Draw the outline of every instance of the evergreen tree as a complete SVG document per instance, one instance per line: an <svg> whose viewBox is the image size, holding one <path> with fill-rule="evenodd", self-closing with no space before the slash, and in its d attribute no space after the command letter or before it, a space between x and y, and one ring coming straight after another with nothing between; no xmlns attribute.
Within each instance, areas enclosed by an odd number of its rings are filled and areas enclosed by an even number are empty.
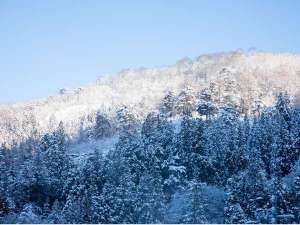
<svg viewBox="0 0 300 225"><path fill-rule="evenodd" d="M227 224L242 224L246 222L247 221L246 216L244 212L239 203L235 200L234 196L230 195L230 192L228 198L226 201L226 205L224 210L225 222Z"/></svg>
<svg viewBox="0 0 300 225"><path fill-rule="evenodd" d="M213 102L213 97L211 91L210 93L210 89L203 89L200 93L199 100L197 106L197 111L198 111L200 115L203 115L207 118L205 119L209 119L217 112L217 108L214 101Z"/></svg>
<svg viewBox="0 0 300 225"><path fill-rule="evenodd" d="M300 177L298 173L294 178L293 183L292 191L291 196L291 200L292 204L291 209L295 218L295 222L298 223L300 222L300 188Z"/></svg>
<svg viewBox="0 0 300 225"><path fill-rule="evenodd" d="M228 178L236 174L244 168L245 168L246 164L244 149L239 146L241 139L241 131L240 133L241 126L238 113L234 107L230 105L223 108L219 117L218 120L215 120L208 129L206 133L206 138L205 151L211 156L214 169L216 170L216 174L215 181L221 185L225 185Z"/></svg>
<svg viewBox="0 0 300 225"><path fill-rule="evenodd" d="M174 92L169 91L164 97L161 101L160 106L159 108L161 113L167 117L171 117L175 115L175 108L176 98L173 93Z"/></svg>
<svg viewBox="0 0 300 225"><path fill-rule="evenodd" d="M158 114L150 113L143 124L141 134L142 142L143 146L142 159L143 163L148 170L153 169L151 168L156 167L163 179L166 179L168 175L168 160L171 153L170 152L173 146L173 129L171 125L165 118Z"/></svg>
<svg viewBox="0 0 300 225"><path fill-rule="evenodd" d="M112 128L111 124L107 118L105 116L98 112L96 116L96 123L94 129L94 138L99 139L99 138L108 137L112 134Z"/></svg>
<svg viewBox="0 0 300 225"><path fill-rule="evenodd" d="M261 157L261 153L259 147L259 138L260 132L257 122L253 126L249 141L248 148L248 155L249 161L248 166L246 170L246 173L242 175L245 181L242 187L243 187L240 193L245 193L242 205L245 211L249 217L253 220L257 219L256 216L257 210L266 210L269 204L268 191L266 187L267 180L266 175ZM257 222L262 222L261 220Z"/></svg>
<svg viewBox="0 0 300 225"><path fill-rule="evenodd" d="M187 206L184 211L185 211L183 217L182 217L180 222L182 223L195 224L200 224L207 223L207 220L205 214L205 204L203 201L202 194L203 196L202 190L202 186L205 184L200 184L196 182L191 182L188 192L189 193L186 200L188 201Z"/></svg>
<svg viewBox="0 0 300 225"><path fill-rule="evenodd" d="M175 107L177 114L182 115L190 115L194 110L195 112L196 104L195 97L191 88L186 88L186 89L179 93L176 103Z"/></svg>
<svg viewBox="0 0 300 225"><path fill-rule="evenodd" d="M1 146L0 147L0 217L1 217L8 213L9 209L8 210L7 199L7 190L8 180L6 168L6 161L5 154L7 150L4 144Z"/></svg>
<svg viewBox="0 0 300 225"><path fill-rule="evenodd" d="M196 147L194 143L195 141L196 128L196 124L194 120L190 117L185 116L182 121L181 124L181 129L176 140L176 153L175 155L179 157L180 162L186 169L186 174L188 179L192 179L193 177L193 173L195 168L193 164L191 163L193 160L192 158L195 151L194 147Z"/></svg>
<svg viewBox="0 0 300 225"><path fill-rule="evenodd" d="M121 107L116 113L117 121L119 124L120 133L121 132L125 133L135 132L137 125L137 121L136 116L127 108L129 107L123 106L125 107Z"/></svg>
<svg viewBox="0 0 300 225"><path fill-rule="evenodd" d="M284 166L282 158L283 158L282 154L282 150L284 147L283 143L281 138L275 135L274 140L272 145L271 172L271 186L270 190L271 198L271 214L270 219L271 223L281 223L290 212L289 211L289 207L290 203L288 201L286 188L282 180L284 172L283 167Z"/></svg>
<svg viewBox="0 0 300 225"><path fill-rule="evenodd" d="M138 188L138 197L139 205L138 203L137 213L138 223L163 223L166 208L164 198L163 192L163 188L160 181L156 179L158 178L147 173L142 176L140 184Z"/></svg>
<svg viewBox="0 0 300 225"><path fill-rule="evenodd" d="M169 158L166 166L167 170L167 177L164 181L163 183L164 187L164 192L167 200L170 200L173 194L174 194L178 191L184 190L183 189L186 183L186 167L184 167L181 163L181 161L178 155L170 155L170 158Z"/></svg>
<svg viewBox="0 0 300 225"><path fill-rule="evenodd" d="M66 152L66 145L65 140L66 138L62 121L57 130L51 135L47 134L42 138L41 142L40 149L42 156L42 162L47 169L48 177L47 183L51 186L49 186L50 192L49 194L53 195L53 198L60 198L62 193L63 186L65 181L66 175L70 166L70 161L68 156Z"/></svg>
<svg viewBox="0 0 300 225"><path fill-rule="evenodd" d="M64 223L66 222L63 217L62 212L62 208L61 203L57 200L55 200L52 206L52 208L48 216L47 217L46 221L49 223L54 224Z"/></svg>

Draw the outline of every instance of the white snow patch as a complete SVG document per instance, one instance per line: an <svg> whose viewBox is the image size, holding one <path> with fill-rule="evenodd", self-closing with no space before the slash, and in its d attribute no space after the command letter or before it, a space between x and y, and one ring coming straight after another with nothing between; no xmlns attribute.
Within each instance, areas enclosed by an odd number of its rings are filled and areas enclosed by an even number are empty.
<svg viewBox="0 0 300 225"><path fill-rule="evenodd" d="M89 141L70 145L68 149L69 155L73 157L76 162L84 160L93 154L95 150L96 149L101 150L99 151L103 153L103 155L107 154L110 150L113 150L115 146L119 139L117 135L112 137Z"/></svg>

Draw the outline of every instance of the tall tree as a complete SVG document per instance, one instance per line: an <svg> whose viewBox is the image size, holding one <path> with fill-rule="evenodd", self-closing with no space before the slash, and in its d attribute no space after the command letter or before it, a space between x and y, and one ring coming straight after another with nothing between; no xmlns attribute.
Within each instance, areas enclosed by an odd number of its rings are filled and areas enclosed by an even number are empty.
<svg viewBox="0 0 300 225"><path fill-rule="evenodd" d="M190 115L194 110L195 112L196 104L195 97L192 89L188 87L186 89L179 93L176 103L175 108L178 114L181 115Z"/></svg>
<svg viewBox="0 0 300 225"><path fill-rule="evenodd" d="M198 111L200 115L202 115L206 117L206 119L211 119L211 117L213 117L217 111L217 108L216 103L215 103L210 89L206 88L201 91L200 94L197 106L197 111Z"/></svg>
<svg viewBox="0 0 300 225"><path fill-rule="evenodd" d="M173 92L169 91L163 98L161 101L160 106L159 108L161 113L167 117L171 117L175 115L175 108L176 98Z"/></svg>
<svg viewBox="0 0 300 225"><path fill-rule="evenodd" d="M40 146L40 150L42 155L42 161L47 169L48 177L47 183L51 186L49 186L49 194L53 195L53 199L60 198L62 193L63 187L70 165L70 160L67 154L66 149L66 142L65 144L66 137L62 121L59 125L58 129L51 134L47 134L43 136Z"/></svg>
<svg viewBox="0 0 300 225"><path fill-rule="evenodd" d="M98 112L96 116L96 121L94 129L94 137L97 139L105 137L109 137L112 133L112 127L110 122L105 115L102 114Z"/></svg>

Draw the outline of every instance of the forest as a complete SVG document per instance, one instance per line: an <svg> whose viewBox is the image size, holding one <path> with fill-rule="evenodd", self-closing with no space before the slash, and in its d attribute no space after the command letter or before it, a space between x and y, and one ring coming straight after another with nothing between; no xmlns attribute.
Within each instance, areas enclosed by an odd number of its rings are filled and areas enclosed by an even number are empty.
<svg viewBox="0 0 300 225"><path fill-rule="evenodd" d="M300 223L300 109L290 102L290 96L284 91L278 92L274 105L270 107L257 108L249 114L235 104L231 96L225 96L222 105L218 104L214 86L201 91L196 98L183 91L177 96L170 92L160 101L159 110L149 113L144 121L137 120L134 114L126 107L121 107L117 112L117 128L104 113L98 113L93 128L79 131L78 142L88 139L100 139L118 135L118 141L113 150L105 152L100 148L93 149L93 153L82 162L76 162L69 151L70 142L62 121L54 131L39 136L33 125L29 138L20 143L9 145L3 144L0 149L0 223L108 223L112 224L127 223Z"/></svg>

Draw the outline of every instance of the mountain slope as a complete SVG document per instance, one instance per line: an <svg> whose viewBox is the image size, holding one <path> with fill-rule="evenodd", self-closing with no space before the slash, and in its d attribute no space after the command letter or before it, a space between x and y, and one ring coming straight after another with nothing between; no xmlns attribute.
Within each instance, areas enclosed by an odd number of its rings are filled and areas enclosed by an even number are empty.
<svg viewBox="0 0 300 225"><path fill-rule="evenodd" d="M99 78L95 83L75 90L61 90L58 95L35 101L0 106L0 143L6 142L19 141L31 135L35 127L40 135L55 128L59 121L63 121L67 132L71 137L77 134L83 122L88 127L94 120L87 117L99 111L111 118L115 118L116 112L121 106L126 106L136 114L137 118L142 119L150 112L158 108L161 100L169 90L178 95L183 90L189 89L196 97L203 88L209 87L212 82L216 84L222 93L226 91L225 84L229 79L234 85L234 97L250 109L254 101L260 101L262 105L267 106L273 103L275 94L279 90L285 90L293 97L296 104L300 82L300 55L278 54L255 52L232 52L221 54L203 55L194 60L185 58L179 61L175 65L150 69L133 69L125 70L113 76Z"/></svg>

